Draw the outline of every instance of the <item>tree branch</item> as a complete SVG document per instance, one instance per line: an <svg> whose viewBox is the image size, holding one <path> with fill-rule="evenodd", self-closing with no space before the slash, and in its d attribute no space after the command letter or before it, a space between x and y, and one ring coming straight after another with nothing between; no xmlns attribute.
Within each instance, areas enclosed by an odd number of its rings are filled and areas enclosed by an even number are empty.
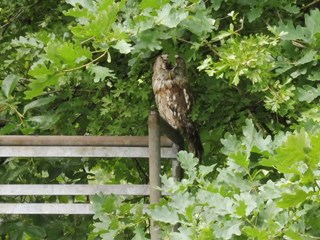
<svg viewBox="0 0 320 240"><path fill-rule="evenodd" d="M306 5L301 7L301 10L304 10L310 7L315 4L320 2L320 0L316 0Z"/></svg>
<svg viewBox="0 0 320 240"><path fill-rule="evenodd" d="M95 59L94 59L91 61L85 64L74 68L63 70L65 72L69 72L81 69L82 68L86 67L96 62L107 54L107 51L104 52L104 53Z"/></svg>

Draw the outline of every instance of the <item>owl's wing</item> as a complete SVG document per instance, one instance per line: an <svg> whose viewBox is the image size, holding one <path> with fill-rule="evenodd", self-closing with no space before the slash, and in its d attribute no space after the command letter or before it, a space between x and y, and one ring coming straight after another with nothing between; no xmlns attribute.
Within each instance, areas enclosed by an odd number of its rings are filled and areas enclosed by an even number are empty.
<svg viewBox="0 0 320 240"><path fill-rule="evenodd" d="M166 106L161 106L158 108L164 110L163 114L165 119L173 128L178 129L181 133L186 139L189 144L189 150L195 153L195 156L200 159L203 153L203 149L200 137L199 130L197 126L188 116L189 112L191 111L193 100L191 93L185 87L178 84L173 84L171 88L166 91L162 98L165 99ZM162 115L162 113L159 114Z"/></svg>
<svg viewBox="0 0 320 240"><path fill-rule="evenodd" d="M173 128L177 129L181 129L184 125L187 120L187 116L192 106L192 98L190 92L186 89L177 84L173 84L168 88L164 88L156 94L156 100L158 107L159 112L161 117L165 119Z"/></svg>

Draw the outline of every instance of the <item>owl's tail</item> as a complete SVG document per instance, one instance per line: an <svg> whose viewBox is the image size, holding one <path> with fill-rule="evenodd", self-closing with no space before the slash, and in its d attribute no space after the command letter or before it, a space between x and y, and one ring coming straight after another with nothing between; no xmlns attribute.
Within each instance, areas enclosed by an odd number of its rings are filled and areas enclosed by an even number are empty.
<svg viewBox="0 0 320 240"><path fill-rule="evenodd" d="M194 154L199 160L201 163L202 156L204 151L203 148L199 132L199 130L195 123L191 122L187 123L184 130L184 134L188 142L189 146L189 151L193 152Z"/></svg>

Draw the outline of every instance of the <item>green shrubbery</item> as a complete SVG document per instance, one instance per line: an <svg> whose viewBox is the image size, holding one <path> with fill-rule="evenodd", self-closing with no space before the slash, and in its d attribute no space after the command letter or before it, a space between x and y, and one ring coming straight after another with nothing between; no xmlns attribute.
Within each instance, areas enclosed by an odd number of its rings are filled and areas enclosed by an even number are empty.
<svg viewBox="0 0 320 240"><path fill-rule="evenodd" d="M116 235L121 239L133 238L142 239L148 235L148 218L152 217L160 223L164 238L188 239L234 238L245 239L249 237L258 239L273 238L303 239L320 236L317 231L318 199L318 146L320 79L319 62L320 12L316 7L319 1L269 0L256 1L228 0L200 1L196 0L128 1L96 0L37 1L27 0L14 1L2 0L0 4L0 82L2 91L0 95L0 134L105 135L147 135L147 113L155 107L151 86L152 64L156 56L162 52L183 57L187 63L191 89L196 101L191 117L199 124L205 149L204 166L198 166L196 160L186 153L180 153L180 159L185 168L186 178L180 183L173 182L166 173L163 178L163 189L175 193L145 213L142 206L144 199L125 199L114 197L97 197L93 199L97 207L96 221L80 216L57 217L51 216L2 216L0 230L5 237L12 239L62 239L69 238L84 239L97 237L104 234ZM108 183L147 183L147 164L138 160L53 159L49 161L36 159L2 159L0 167L0 183L86 183L93 180ZM67 198L31 197L27 201L54 202L68 202ZM175 234L170 230L176 222L180 226ZM107 203L122 206L118 208L109 208ZM103 175L103 180L95 179L95 175ZM164 164L164 173L171 166ZM76 201L86 201L81 197Z"/></svg>
<svg viewBox="0 0 320 240"><path fill-rule="evenodd" d="M134 239L143 239L147 236L146 225L146 218L152 218L160 225L162 239L314 239L320 237L319 226L319 217L320 205L319 198L320 190L319 186L320 140L320 133L307 133L304 129L291 133L281 133L273 138L269 136L265 138L254 127L251 121L247 121L247 125L243 129L243 135L239 138L228 133L222 141L224 146L222 152L228 157L225 167L199 165L198 159L184 151L179 153L179 159L184 170L186 177L180 182L176 182L173 178L166 175L162 176L162 190L171 194L162 199L160 203L150 206L144 215L142 214L143 204L132 205L121 202L120 198L113 197L99 198L95 201L97 213L96 217L101 221L95 224L95 231L104 239L121 239L126 234ZM178 227L176 232L172 231L176 224Z"/></svg>

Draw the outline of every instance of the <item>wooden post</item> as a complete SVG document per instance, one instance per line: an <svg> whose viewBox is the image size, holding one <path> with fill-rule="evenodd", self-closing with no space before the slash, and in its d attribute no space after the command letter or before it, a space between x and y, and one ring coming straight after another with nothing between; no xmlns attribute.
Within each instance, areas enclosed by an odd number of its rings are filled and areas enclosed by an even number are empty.
<svg viewBox="0 0 320 240"><path fill-rule="evenodd" d="M150 204L159 202L161 195L160 189L156 189L161 186L160 173L160 161L161 157L160 144L160 136L159 117L157 112L152 111L149 115L148 123L149 147L149 174L150 196ZM159 240L159 229L151 219L150 226L150 230L151 240Z"/></svg>
<svg viewBox="0 0 320 240"><path fill-rule="evenodd" d="M176 181L181 181L182 177L182 171L179 160L177 158L173 158L172 161L172 176L175 180ZM177 150L176 151L177 153L180 149L181 148L177 145L175 143L173 147Z"/></svg>
<svg viewBox="0 0 320 240"><path fill-rule="evenodd" d="M172 176L176 182L177 180L179 183L182 179L182 171L181 166L179 161L176 156L176 158L172 159ZM180 227L180 224L175 224L172 229L174 232L178 232L178 228ZM175 144L173 146L176 150L177 153L181 149L183 145L181 146Z"/></svg>

